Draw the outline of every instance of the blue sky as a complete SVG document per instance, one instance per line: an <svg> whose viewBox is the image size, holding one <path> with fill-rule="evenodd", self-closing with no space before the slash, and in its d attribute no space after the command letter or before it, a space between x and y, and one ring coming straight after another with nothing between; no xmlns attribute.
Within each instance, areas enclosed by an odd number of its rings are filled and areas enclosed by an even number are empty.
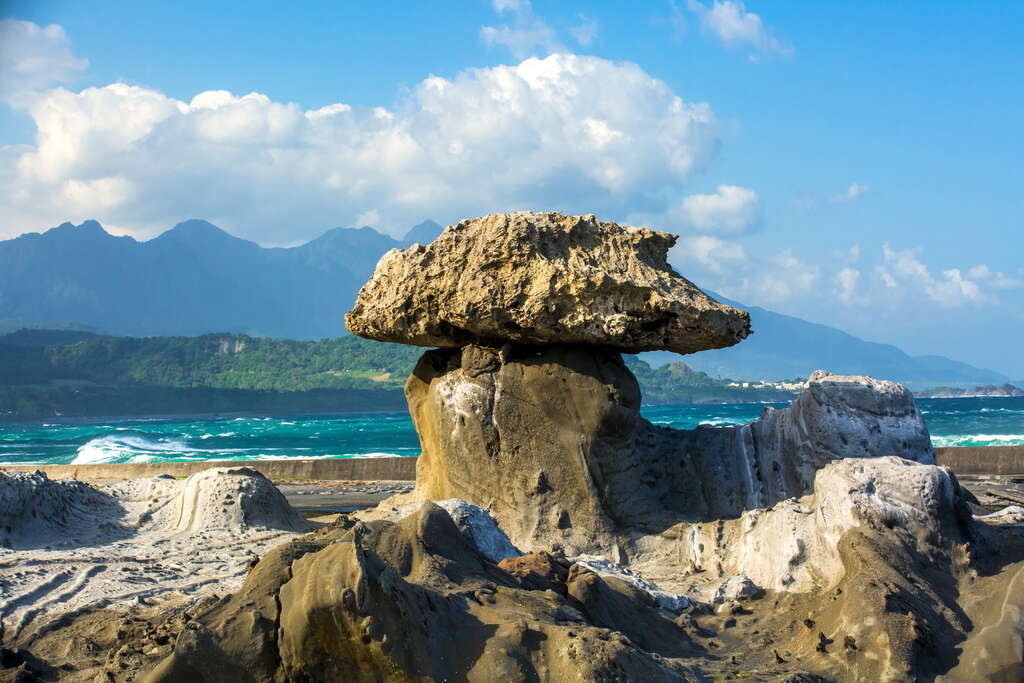
<svg viewBox="0 0 1024 683"><path fill-rule="evenodd" d="M1020 25L1024 25L1024 2L817 3L681 1L644 4L482 1L456 3L230 3L6 2L0 45L0 238L42 229L68 219L96 218L114 231L146 238L184 218L199 216L263 244L294 244L332 227L368 223L396 235L426 217L445 223L499 209L561 209L662 228L682 235L672 260L685 276L733 298L845 329L867 339L897 344L911 353L947 355L1024 378L1019 340L1024 329L1022 110Z"/></svg>

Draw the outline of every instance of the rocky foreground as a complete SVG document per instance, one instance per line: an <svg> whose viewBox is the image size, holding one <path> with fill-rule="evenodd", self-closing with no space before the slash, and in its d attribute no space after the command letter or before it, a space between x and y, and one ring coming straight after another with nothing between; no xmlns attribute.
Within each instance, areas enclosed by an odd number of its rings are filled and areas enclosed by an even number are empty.
<svg viewBox="0 0 1024 683"><path fill-rule="evenodd" d="M893 382L815 372L793 404L741 427L702 427L684 432L656 426L640 417L640 389L619 354L644 349L691 351L736 343L749 333L746 315L708 298L666 265L669 235L561 214L508 214L453 225L433 245L388 253L347 319L353 331L375 338L443 348L425 352L405 390L422 448L415 489L303 535L276 502L273 518L218 517L221 528L268 529L288 518L287 537L253 563L240 586L228 583L220 598L183 599L157 616L137 613L110 639L112 606L92 605L54 620L4 620L5 657L35 675L158 681L609 680L1017 680L1020 676L1024 569L1024 510L1011 506L979 517L971 513L975 501L948 469L936 466L926 426L910 392ZM100 669L83 669L61 647L70 634L121 649ZM233 508L222 493L206 502L201 494L231 487L184 483L176 490L206 514ZM194 514L156 512L163 530L189 534ZM23 514L8 519L15 559L21 526L34 523ZM77 524L78 512L51 524ZM239 473L207 476L223 482Z"/></svg>

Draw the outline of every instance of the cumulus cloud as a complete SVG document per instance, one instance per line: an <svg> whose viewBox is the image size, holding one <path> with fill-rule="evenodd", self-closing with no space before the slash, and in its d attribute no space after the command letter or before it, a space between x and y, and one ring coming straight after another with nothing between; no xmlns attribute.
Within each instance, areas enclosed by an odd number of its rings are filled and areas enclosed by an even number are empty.
<svg viewBox="0 0 1024 683"><path fill-rule="evenodd" d="M695 265L713 273L720 274L732 271L746 263L749 259L743 246L733 242L725 241L715 237L704 235L685 236L680 239L670 252L669 257L670 262L682 264Z"/></svg>
<svg viewBox="0 0 1024 683"><path fill-rule="evenodd" d="M700 275L697 279L701 284L727 297L737 299L747 304L770 305L785 303L807 295L813 291L821 278L822 268L817 264L806 262L796 256L792 249L786 249L766 257L752 255L740 244L708 235L683 236L669 253L669 260L678 270L689 277Z"/></svg>
<svg viewBox="0 0 1024 683"><path fill-rule="evenodd" d="M508 49L518 58L566 51L564 47L559 41L555 30L534 12L530 0L493 0L493 8L500 14L511 15L512 23L495 26L483 26L480 31L480 38L485 44L502 46ZM584 25L582 35L592 41L596 33L596 24L591 33L587 33Z"/></svg>
<svg viewBox="0 0 1024 683"><path fill-rule="evenodd" d="M937 277L932 274L929 268L918 259L914 249L894 250L887 244L883 244L883 263L876 268L878 275L888 289L903 290L910 294L922 293L929 299L943 307L956 307L972 303L980 303L990 301L976 281L964 276L959 268L946 269Z"/></svg>
<svg viewBox="0 0 1024 683"><path fill-rule="evenodd" d="M715 194L697 194L686 197L670 214L677 224L689 227L699 232L727 234L737 234L745 232L757 224L761 215L760 201L756 192L742 187L729 185L719 185Z"/></svg>
<svg viewBox="0 0 1024 683"><path fill-rule="evenodd" d="M836 286L834 293L837 299L841 302L847 305L861 305L866 302L858 293L858 283L861 273L857 268L846 267L839 270L835 275L833 279Z"/></svg>
<svg viewBox="0 0 1024 683"><path fill-rule="evenodd" d="M714 36L729 49L751 48L754 52L751 57L776 55L788 58L793 55L793 49L780 41L768 30L760 16L747 10L745 4L738 0L712 0L710 7L697 0L688 0L688 8L698 19L702 30Z"/></svg>
<svg viewBox="0 0 1024 683"><path fill-rule="evenodd" d="M88 60L75 57L72 53L69 41L62 27L56 24L42 27L32 22L12 19L0 20L0 98L9 103L18 104L33 92L72 79L88 66Z"/></svg>
<svg viewBox="0 0 1024 683"><path fill-rule="evenodd" d="M831 201L835 203L843 203L851 201L871 191L869 186L854 182L849 185L847 189L843 192L832 196Z"/></svg>
<svg viewBox="0 0 1024 683"><path fill-rule="evenodd" d="M1000 271L994 271L985 264L978 264L967 271L968 277L978 281L984 281L989 286L996 289L1012 289L1024 286L1024 281L1006 275Z"/></svg>
<svg viewBox="0 0 1024 683"><path fill-rule="evenodd" d="M577 25L569 28L568 30L578 44L584 47L590 46L596 39L600 29L600 25L597 20L589 18L583 14L579 14L577 19L581 22Z"/></svg>
<svg viewBox="0 0 1024 683"><path fill-rule="evenodd" d="M119 83L73 92L60 87L43 93L26 108L38 129L36 145L0 148L0 204L7 236L73 219L95 217L144 235L187 216L204 216L249 239L280 244L315 235L332 225L350 225L360 216L376 216L382 228L397 234L428 216L447 221L498 210L549 209L598 213L615 219L639 204L664 213L666 197L678 196L694 172L704 169L719 147L719 124L708 104L684 102L671 88L634 65L585 56L554 55L509 66L466 70L451 79L429 76L392 109L356 107L338 103L310 111L255 93L240 96L224 91L207 91L183 102L151 89Z"/></svg>

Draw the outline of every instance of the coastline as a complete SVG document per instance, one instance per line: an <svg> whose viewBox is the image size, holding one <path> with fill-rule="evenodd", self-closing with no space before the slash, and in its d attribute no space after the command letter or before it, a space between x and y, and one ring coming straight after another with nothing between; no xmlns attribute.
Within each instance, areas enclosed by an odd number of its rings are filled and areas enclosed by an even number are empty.
<svg viewBox="0 0 1024 683"><path fill-rule="evenodd" d="M166 474L180 479L210 468L251 468L273 480L378 481L414 481L418 456L360 458L255 460L251 461L212 460L189 462L106 463L53 465L0 465L0 471L41 471L51 478L70 478L86 480L141 478ZM982 446L978 447L936 447L935 451L937 464L948 467L957 475L1024 475L1024 446Z"/></svg>
<svg viewBox="0 0 1024 683"><path fill-rule="evenodd" d="M407 406L400 410L373 409L361 410L314 411L243 411L221 412L165 413L130 415L85 415L42 417L36 416L19 418L15 417L0 416L0 426L17 424L62 425L97 422L166 421L182 420L191 421L265 417L276 418L303 416L318 417L393 414L408 414Z"/></svg>

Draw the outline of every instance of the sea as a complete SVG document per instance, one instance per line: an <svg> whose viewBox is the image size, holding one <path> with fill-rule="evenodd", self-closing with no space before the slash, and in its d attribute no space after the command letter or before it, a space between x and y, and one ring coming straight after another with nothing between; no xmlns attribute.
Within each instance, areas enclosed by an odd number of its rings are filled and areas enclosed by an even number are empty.
<svg viewBox="0 0 1024 683"><path fill-rule="evenodd" d="M0 423L0 464L30 465L228 460L269 460L295 458L363 458L419 455L419 442L407 412L377 412L328 415L309 415L225 417L214 416L154 418L63 419L28 423ZM935 446L1024 445L1024 398L986 398L918 399ZM759 417L766 404L740 404L644 406L641 412L650 422L688 430L699 425L742 425ZM767 404L779 408L787 404Z"/></svg>

